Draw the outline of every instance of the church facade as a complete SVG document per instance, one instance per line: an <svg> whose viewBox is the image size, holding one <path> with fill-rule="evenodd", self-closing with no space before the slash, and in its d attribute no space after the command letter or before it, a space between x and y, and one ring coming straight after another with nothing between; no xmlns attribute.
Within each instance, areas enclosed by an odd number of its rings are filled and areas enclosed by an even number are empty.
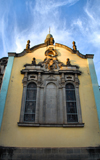
<svg viewBox="0 0 100 160"><path fill-rule="evenodd" d="M30 47L30 40L27 41L26 49L22 52L18 54L16 53L8 53L7 64L2 81L0 96L0 143L0 159L31 159L35 160L44 159L49 159L53 160L60 159L68 160L73 159L81 160L88 159L93 159L100 160L100 94L93 62L93 54L88 54L84 55L79 52L74 41L72 49L62 44L56 43L54 45L54 39L52 35L48 34L43 44L40 44L31 48Z"/></svg>

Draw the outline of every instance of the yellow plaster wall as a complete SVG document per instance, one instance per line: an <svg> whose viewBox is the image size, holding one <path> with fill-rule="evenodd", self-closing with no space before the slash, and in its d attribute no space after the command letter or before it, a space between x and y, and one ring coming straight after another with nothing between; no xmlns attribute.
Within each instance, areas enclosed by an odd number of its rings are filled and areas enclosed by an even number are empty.
<svg viewBox="0 0 100 160"><path fill-rule="evenodd" d="M100 136L98 123L97 114L93 92L90 75L88 66L87 59L83 59L74 54L72 54L68 51L67 50L56 47L56 48L59 52L58 59L63 62L66 63L66 58L70 58L71 62L71 64L75 65L79 65L82 72L82 76L79 76L80 84L79 89L81 105L83 123L85 123L85 124L84 128L70 128L54 127L48 128L50 127L19 127L18 128L17 123L19 120L21 105L21 103L23 88L22 82L23 76L20 72L23 68L23 65L27 63L31 63L34 56L37 60L37 63L45 58L44 53L46 48L42 48L37 50L32 53L29 53L22 57L17 57L15 58L11 75L6 102L3 120L1 129L0 134L0 145L6 146L21 147L80 147L95 146L99 146L100 144Z"/></svg>

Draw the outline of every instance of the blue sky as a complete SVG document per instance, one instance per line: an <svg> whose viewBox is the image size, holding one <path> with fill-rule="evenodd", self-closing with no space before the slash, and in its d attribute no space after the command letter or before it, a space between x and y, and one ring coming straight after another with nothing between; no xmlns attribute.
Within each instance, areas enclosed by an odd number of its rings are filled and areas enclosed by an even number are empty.
<svg viewBox="0 0 100 160"><path fill-rule="evenodd" d="M68 46L72 48L72 41L76 41L77 49L83 54L94 54L94 62L97 75L99 84L100 86L100 0L0 0L0 58L4 57L8 55L8 52L15 52L19 53L25 49L28 38L31 42L30 47L44 42L45 38L49 31L49 25L51 29L51 34L54 36L55 42L63 44Z"/></svg>

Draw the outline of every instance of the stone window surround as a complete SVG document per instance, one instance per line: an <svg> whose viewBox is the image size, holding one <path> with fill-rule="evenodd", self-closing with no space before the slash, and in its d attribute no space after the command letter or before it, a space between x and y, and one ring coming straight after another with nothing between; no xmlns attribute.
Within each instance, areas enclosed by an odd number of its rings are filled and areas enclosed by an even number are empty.
<svg viewBox="0 0 100 160"><path fill-rule="evenodd" d="M25 78L27 77L27 73L26 72L23 80L23 89L22 104L21 110L20 119L18 123L18 126L25 126L40 127L84 127L84 123L82 123L81 109L79 95L79 81L76 73L75 75L75 79L77 79L76 82L75 82L72 77L71 80L65 80L65 82L62 86L61 89L62 87L63 93L63 105L65 112L64 110L65 116L64 114L65 119L63 124L58 124L60 123L54 124L50 124L40 123L38 122L39 118L39 98L40 88L42 87L44 87L39 85L38 81L32 79L32 80L27 81ZM25 106L26 90L27 86L30 82L34 82L37 86L37 93L36 108L36 114L35 123L33 122L24 122L24 112ZM78 123L75 122L71 123L67 123L66 108L65 90L65 87L67 83L71 83L75 86L76 102L77 106L78 118ZM46 85L51 82L55 83L55 84L59 89L58 85L58 82L54 80L51 79L46 81ZM39 75L40 74L42 73L38 73L38 77Z"/></svg>
<svg viewBox="0 0 100 160"><path fill-rule="evenodd" d="M77 112L78 118L78 122L81 123L82 123L81 109L80 101L79 94L79 85L75 85L75 82L71 81L67 81L65 84L65 86L68 84L73 84L75 90L76 104ZM66 122L67 120L67 115L66 117ZM67 122L70 123L72 122ZM66 112L67 114L67 111ZM76 122L75 121L75 123L76 123Z"/></svg>
<svg viewBox="0 0 100 160"><path fill-rule="evenodd" d="M27 106L27 103L31 102L32 103L32 102L34 103L35 102L35 104L33 108L35 107L36 108L36 98L35 98L36 97L36 93L37 93L37 86L36 83L33 82L27 84L27 87L26 87L26 102L25 102L25 109L24 109L24 121L28 122L27 118L25 117L25 115L31 115L31 116L35 117L35 111L34 112L30 112L31 111L27 112L27 109L29 109L29 106ZM30 91L34 93L34 99L30 99L30 98L28 98L28 95L30 97ZM31 89L30 84L33 84L33 87ZM34 92L34 91L36 91ZM35 119L33 118L33 119ZM28 107L28 108L27 107ZM34 109L33 109L34 110ZM26 120L25 119L26 119Z"/></svg>

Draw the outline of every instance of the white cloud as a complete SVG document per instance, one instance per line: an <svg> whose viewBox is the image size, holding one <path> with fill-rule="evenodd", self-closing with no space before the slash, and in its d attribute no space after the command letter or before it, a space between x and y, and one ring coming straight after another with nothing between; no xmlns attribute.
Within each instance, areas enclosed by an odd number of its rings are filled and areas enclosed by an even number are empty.
<svg viewBox="0 0 100 160"><path fill-rule="evenodd" d="M84 32L84 29L82 20L78 18L77 20L75 19L72 24L72 27L76 26L82 31L80 32Z"/></svg>
<svg viewBox="0 0 100 160"><path fill-rule="evenodd" d="M77 4L78 0L48 0L50 1L45 0L35 1L31 0L27 0L25 4L26 4L26 9L25 11L30 14L31 18L31 22L25 29L21 30L17 21L17 15L16 11L13 10L13 22L9 23L7 18L10 12L10 8L9 10L10 5L6 6L5 10L2 15L2 17L0 13L1 19L1 29L0 33L2 38L3 46L2 56L7 56L7 52L13 52L13 51L18 53L23 51L24 48L25 50L26 44L28 39L32 41L30 45L31 47L40 43L43 43L49 31L49 26L51 29L51 35L52 33L56 42L64 44L70 47L72 47L72 41L75 40L76 42L77 47L80 51L81 52L85 54L91 54L95 53L95 57L94 59L99 80L99 84L100 83L99 70L98 68L100 59L99 57L100 43L100 12L99 5L100 1L98 0L93 1L91 0L87 1L87 3L84 8L84 13L75 18L73 13L72 17L74 17L74 18L73 22L70 16L70 20L72 22L68 25L67 21L66 16L65 14L61 15L62 14L62 10L64 6L68 6L67 7ZM14 29L10 31L7 30L7 26L13 24ZM8 31L10 35L11 33L10 39L6 36ZM28 15L27 17L24 18L28 18ZM23 16L25 15L20 15Z"/></svg>
<svg viewBox="0 0 100 160"><path fill-rule="evenodd" d="M1 22L1 28L0 26L1 30L0 30L3 44L4 51L6 54L7 49L6 51L5 39L6 41L5 31L4 18L5 17L2 17Z"/></svg>
<svg viewBox="0 0 100 160"><path fill-rule="evenodd" d="M98 44L100 44L100 10L98 5L98 1L100 5L100 1L96 0L94 4L91 6L91 3L87 3L86 7L84 8L85 14L86 12L87 18L88 20L87 25L89 29L88 28L89 32L88 35L88 39L91 41L94 46L99 47Z"/></svg>
<svg viewBox="0 0 100 160"><path fill-rule="evenodd" d="M31 47L40 43L43 43L49 31L49 27L51 28L51 32L54 36L56 42L60 41L58 42L64 43L66 38L66 42L68 42L68 44L73 41L71 37L71 33L70 30L66 30L66 20L61 21L60 17L59 19L60 13L58 9L60 7L69 4L71 5L76 3L78 1L76 0L63 1L63 3L61 0L53 1L55 0L49 1L48 2L46 0L42 1L36 1L36 3L35 7L33 1L27 1L26 5L27 7L27 11L29 7L32 14L33 19L33 23L32 26L31 26L22 32L20 33L18 30L18 26L16 23L15 28L14 34L16 47L16 50L14 45L14 49L17 51L15 52L21 52L25 47L28 39L32 40L31 41ZM52 14L50 14L50 11L54 13ZM63 28L61 27L60 29L61 24L63 27ZM44 10L45 7L45 12Z"/></svg>
<svg viewBox="0 0 100 160"><path fill-rule="evenodd" d="M36 11L41 14L46 14L50 12L53 12L51 11L59 8L57 7L61 7L67 5L73 5L80 0L66 0L68 1L64 0L63 1L61 0L55 0L57 1L53 0L48 0L50 1L44 0L40 0L42 1L36 1L35 11ZM33 10L32 5L32 1L28 3L27 2L27 6L29 3L31 10Z"/></svg>
<svg viewBox="0 0 100 160"><path fill-rule="evenodd" d="M13 15L12 13L13 20L13 24L14 28L11 32L10 42L7 36L7 31L10 35L10 31L6 30L8 26L11 25L12 27L12 21L9 25L8 17L9 13L11 12L10 8L11 4L12 1L10 0L10 2L6 7L5 11L2 10L1 23L1 30L3 45L3 55L0 56L8 55L7 54L7 52L21 52L25 47L28 39L32 40L31 41L31 46L35 45L39 43L43 43L44 40L46 36L46 34L48 34L49 27L51 28L51 32L56 40L56 42L59 41L62 43L65 41L65 37L66 38L70 40L70 31L67 31L66 28L66 20L63 20L63 22L60 18L60 12L59 7L61 7L67 5L74 5L78 0L55 0L57 1L53 0L47 1L48 0L34 1L26 1L26 6L27 12L30 11L33 23L30 24L32 25L22 31L19 30L19 25L17 22L16 18L17 16L15 11L13 9ZM63 29L62 27L63 25Z"/></svg>

